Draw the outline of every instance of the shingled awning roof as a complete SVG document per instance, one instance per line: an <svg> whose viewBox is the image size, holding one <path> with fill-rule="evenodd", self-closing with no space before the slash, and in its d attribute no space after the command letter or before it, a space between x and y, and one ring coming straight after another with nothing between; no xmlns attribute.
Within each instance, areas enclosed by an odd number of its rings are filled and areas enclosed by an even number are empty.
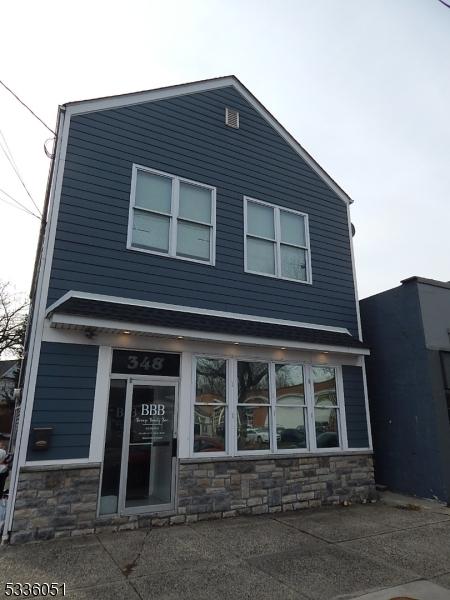
<svg viewBox="0 0 450 600"><path fill-rule="evenodd" d="M70 326L80 328L92 327L100 329L133 329L136 333L144 332L153 326L159 331L163 328L171 331L172 335L190 335L196 337L195 332L209 333L213 335L220 334L240 338L244 344L246 340L277 340L278 342L297 343L314 347L333 347L358 353L368 353L368 347L349 333L291 325L280 324L268 321L210 315L199 312L187 312L185 308L178 310L101 300L93 298L71 296L50 308L47 316L50 318L54 327ZM80 317L76 320L64 319L64 317Z"/></svg>

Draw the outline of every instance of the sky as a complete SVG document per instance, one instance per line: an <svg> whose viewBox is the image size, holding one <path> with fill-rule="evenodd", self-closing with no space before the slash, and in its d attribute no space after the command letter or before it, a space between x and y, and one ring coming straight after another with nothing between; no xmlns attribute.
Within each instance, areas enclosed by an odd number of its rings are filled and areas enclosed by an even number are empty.
<svg viewBox="0 0 450 600"><path fill-rule="evenodd" d="M47 0L33 1L1 2L0 76L53 130L59 105L69 101L131 92L234 73L354 200L350 213L357 232L354 240L359 298L399 285L400 280L414 275L450 281L450 9L438 0L174 0L152 1L77 0L76 5ZM18 292L29 292L40 220L4 203L5 192L35 212L35 207L0 149L0 280L10 281ZM0 146L6 140L24 182L38 207L42 210L50 161L44 153L44 145L53 135L0 86Z"/></svg>

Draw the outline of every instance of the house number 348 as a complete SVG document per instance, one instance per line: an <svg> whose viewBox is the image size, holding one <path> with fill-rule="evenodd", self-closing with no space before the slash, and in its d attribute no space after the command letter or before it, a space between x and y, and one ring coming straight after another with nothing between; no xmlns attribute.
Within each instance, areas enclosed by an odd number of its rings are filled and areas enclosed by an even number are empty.
<svg viewBox="0 0 450 600"><path fill-rule="evenodd" d="M140 362L138 356L134 355L128 355L128 369L133 370L140 368L147 370L159 371L163 369L164 363L164 357L156 357L151 360L146 355Z"/></svg>

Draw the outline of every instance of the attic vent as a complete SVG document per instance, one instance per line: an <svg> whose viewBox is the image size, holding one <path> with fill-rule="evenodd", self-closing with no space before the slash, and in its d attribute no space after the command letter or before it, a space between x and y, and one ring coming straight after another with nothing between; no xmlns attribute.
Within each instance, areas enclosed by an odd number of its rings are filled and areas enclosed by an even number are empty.
<svg viewBox="0 0 450 600"><path fill-rule="evenodd" d="M237 129L239 128L239 112L233 109L226 107L225 110L225 122L227 126Z"/></svg>

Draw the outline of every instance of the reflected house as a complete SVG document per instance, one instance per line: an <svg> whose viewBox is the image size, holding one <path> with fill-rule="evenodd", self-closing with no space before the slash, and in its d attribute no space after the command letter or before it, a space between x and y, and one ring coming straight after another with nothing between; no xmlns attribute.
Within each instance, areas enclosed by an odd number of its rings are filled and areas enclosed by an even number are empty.
<svg viewBox="0 0 450 600"><path fill-rule="evenodd" d="M40 242L32 292L33 307L25 366L20 384L22 406L3 538L17 542L108 528L194 521L205 513L221 516L287 510L370 497L374 489L371 438L365 386L364 357L369 354L359 327L350 218L351 199L237 78L220 78L112 97L68 103L59 110L56 143L45 208L47 226ZM33 501L32 518L26 492L38 479L41 492ZM55 502L68 518L53 519Z"/></svg>

